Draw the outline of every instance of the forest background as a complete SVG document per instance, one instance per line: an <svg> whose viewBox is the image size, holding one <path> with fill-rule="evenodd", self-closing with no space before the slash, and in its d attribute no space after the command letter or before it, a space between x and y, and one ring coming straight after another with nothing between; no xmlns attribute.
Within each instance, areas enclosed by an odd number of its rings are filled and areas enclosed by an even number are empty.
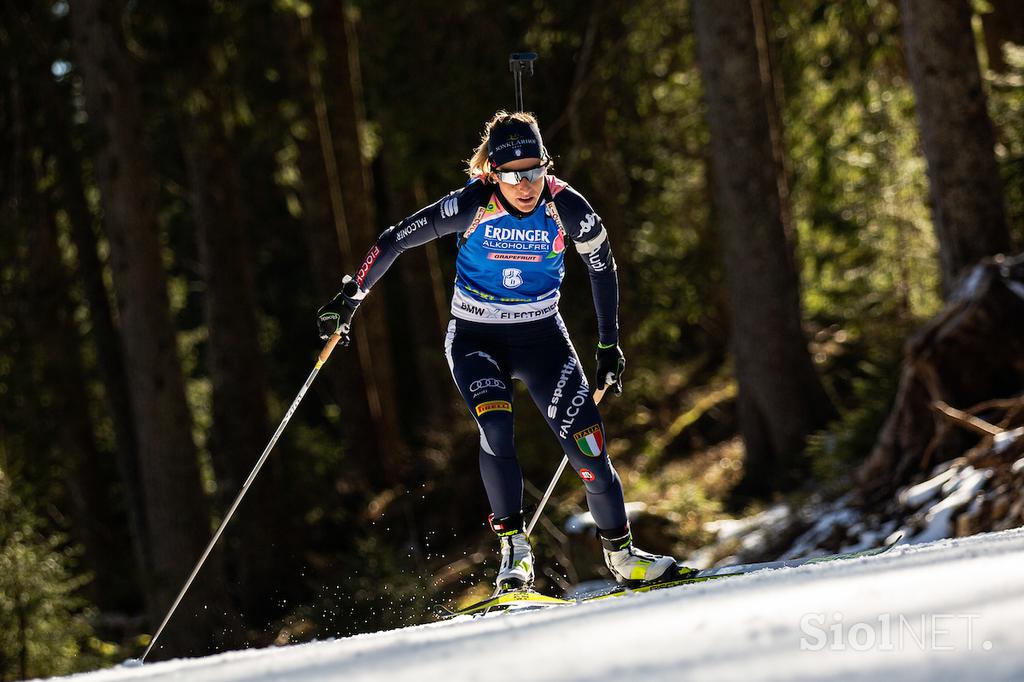
<svg viewBox="0 0 1024 682"><path fill-rule="evenodd" d="M474 0L412 3L163 0L4 1L1 30L0 158L0 680L86 670L139 654L233 499L316 358L315 310L333 296L381 230L466 182L463 167L491 114L514 103L507 55L522 48L539 52L535 77L525 80L526 108L537 114L558 175L587 195L607 226L619 270L621 343L628 359L625 394L602 402L610 452L631 502L645 502L647 514L633 526L647 547L684 557L710 540L706 522L823 490L834 496L852 488L894 406L906 340L944 308L964 272L986 257L1016 253L1024 242L1024 8L1014 0L863 0L773 0L483 3ZM168 629L154 658L345 635L429 620L431 605L485 591L497 564L477 462L478 431L454 389L441 349L454 270L455 240L444 239L402 255L357 314L352 347L335 351ZM586 508L579 481L564 477L536 537L544 565L538 586L552 589L602 575L594 539L567 536L561 524ZM561 454L525 392L518 396L517 446L532 511ZM561 308L589 376L597 330L584 266L569 254ZM994 399L1021 393L1020 373L974 391Z"/></svg>

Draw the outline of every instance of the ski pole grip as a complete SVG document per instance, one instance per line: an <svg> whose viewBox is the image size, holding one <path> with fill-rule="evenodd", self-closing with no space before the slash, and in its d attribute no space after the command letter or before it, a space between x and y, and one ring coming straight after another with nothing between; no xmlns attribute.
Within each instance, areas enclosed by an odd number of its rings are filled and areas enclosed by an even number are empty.
<svg viewBox="0 0 1024 682"><path fill-rule="evenodd" d="M603 398L607 390L607 386L603 388L600 388L595 391L593 397L595 404L599 404Z"/></svg>
<svg viewBox="0 0 1024 682"><path fill-rule="evenodd" d="M329 339L320 353L319 358L319 362L321 365L325 363L336 346L341 339L341 334L334 333Z"/></svg>

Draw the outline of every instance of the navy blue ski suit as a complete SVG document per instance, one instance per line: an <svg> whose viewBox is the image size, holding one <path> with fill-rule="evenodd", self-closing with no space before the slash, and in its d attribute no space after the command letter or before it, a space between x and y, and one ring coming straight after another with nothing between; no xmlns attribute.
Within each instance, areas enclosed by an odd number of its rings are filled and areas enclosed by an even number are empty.
<svg viewBox="0 0 1024 682"><path fill-rule="evenodd" d="M454 378L479 427L481 475L496 519L521 512L523 484L513 442L513 378L523 382L585 485L588 503L599 529L617 529L626 525L622 486L606 452L604 428L583 369L558 310L566 243L571 240L589 271L601 343L617 343L618 288L614 261L603 222L584 198L566 183L548 174L536 209L525 215L510 206L497 188L480 177L384 231L366 256L355 278L362 289L368 291L403 251L448 234L458 234L459 249L450 323L445 341L446 356Z"/></svg>

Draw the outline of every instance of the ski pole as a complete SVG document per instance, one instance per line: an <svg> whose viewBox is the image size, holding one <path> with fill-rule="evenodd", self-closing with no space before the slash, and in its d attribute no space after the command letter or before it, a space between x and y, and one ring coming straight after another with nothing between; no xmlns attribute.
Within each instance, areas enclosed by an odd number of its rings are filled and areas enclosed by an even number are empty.
<svg viewBox="0 0 1024 682"><path fill-rule="evenodd" d="M567 455L563 455L562 461L548 486L546 491L532 517L525 531L526 535L530 536L534 527L538 520L540 515L569 461ZM607 388L601 388L596 390L593 397L596 405L600 403Z"/></svg>
<svg viewBox="0 0 1024 682"><path fill-rule="evenodd" d="M534 62L537 58L537 54L532 52L526 52L524 53L512 53L509 58L510 70L513 74L516 106L516 111L523 112L524 108L522 77L524 73L529 76L534 75Z"/></svg>
<svg viewBox="0 0 1024 682"><path fill-rule="evenodd" d="M152 649L178 606L216 544L250 486L256 477L308 389L338 343L343 336L336 333L326 342L313 369L270 440L208 545L183 586L142 656L136 661L125 662L131 665L141 665ZM342 330L347 334L347 328Z"/></svg>

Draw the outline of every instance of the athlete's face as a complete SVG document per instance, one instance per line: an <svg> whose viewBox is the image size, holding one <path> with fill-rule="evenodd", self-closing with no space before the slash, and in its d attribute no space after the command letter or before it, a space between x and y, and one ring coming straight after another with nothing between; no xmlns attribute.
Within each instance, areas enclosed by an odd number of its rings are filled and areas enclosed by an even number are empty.
<svg viewBox="0 0 1024 682"><path fill-rule="evenodd" d="M507 183L494 176L501 192L505 199L521 212L527 213L533 210L537 204L543 189L544 175L531 182L524 178L515 184ZM514 160L500 166L497 170L504 171L524 170L535 168L541 164L541 160L537 158L524 158Z"/></svg>

